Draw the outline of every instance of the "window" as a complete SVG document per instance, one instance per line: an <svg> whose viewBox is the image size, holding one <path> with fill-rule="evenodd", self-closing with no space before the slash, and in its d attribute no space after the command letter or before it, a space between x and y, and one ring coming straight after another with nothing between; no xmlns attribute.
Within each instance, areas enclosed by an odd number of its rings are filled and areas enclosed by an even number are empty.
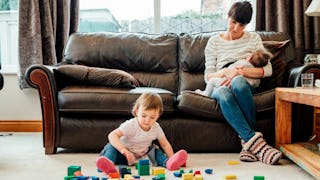
<svg viewBox="0 0 320 180"><path fill-rule="evenodd" d="M191 0L189 1L181 0L111 0L107 1L93 0L80 0L80 15L79 32L96 32L100 31L117 32L134 32L157 33L178 33L186 32L190 33L197 32L204 32L220 30L226 30L227 26L227 12L231 5L231 4L237 0ZM254 30L255 24L254 18L247 27L247 30ZM255 9L255 0L250 1ZM252 17L255 18L255 12Z"/></svg>
<svg viewBox="0 0 320 180"><path fill-rule="evenodd" d="M226 13L230 6L235 0L145 0L110 0L106 1L96 0L79 0L80 4L80 8L79 31L84 32L96 32L100 31L119 32L134 32L157 33L178 33L185 32L205 32L226 29ZM18 0L0 0L0 56L1 72L8 73L17 73L18 55ZM247 26L247 30L254 30L255 26L255 12L251 23ZM256 0L251 0L254 10Z"/></svg>
<svg viewBox="0 0 320 180"><path fill-rule="evenodd" d="M0 0L0 59L2 70L2 72L6 72L12 73L17 71L18 57L18 15L17 10L18 4L18 0Z"/></svg>

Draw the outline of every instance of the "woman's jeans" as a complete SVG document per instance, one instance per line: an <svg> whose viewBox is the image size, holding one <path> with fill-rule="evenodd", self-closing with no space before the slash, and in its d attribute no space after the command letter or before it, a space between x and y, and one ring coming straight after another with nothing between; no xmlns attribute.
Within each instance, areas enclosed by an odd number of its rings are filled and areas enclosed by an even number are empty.
<svg viewBox="0 0 320 180"><path fill-rule="evenodd" d="M255 134L256 118L256 109L253 97L254 88L249 84L243 76L237 76L231 80L231 88L225 87L227 86L222 86L218 87L212 92L211 97L217 100L220 106L222 112L225 118L238 134L245 142L249 141Z"/></svg>
<svg viewBox="0 0 320 180"><path fill-rule="evenodd" d="M128 165L128 163L126 157L122 154L115 148L109 143L108 143L100 153L100 156L105 156L115 164L124 165ZM147 154L148 158L149 158L153 165L158 166L166 167L166 163L168 159L164 152L157 146L155 145L151 145Z"/></svg>

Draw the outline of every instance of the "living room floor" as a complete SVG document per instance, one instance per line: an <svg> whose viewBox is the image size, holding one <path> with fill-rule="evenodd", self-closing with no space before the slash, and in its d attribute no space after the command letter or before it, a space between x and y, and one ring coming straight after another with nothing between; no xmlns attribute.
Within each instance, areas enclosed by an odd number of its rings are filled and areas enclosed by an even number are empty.
<svg viewBox="0 0 320 180"><path fill-rule="evenodd" d="M1 179L8 179L12 180L19 179L39 179L54 180L63 179L67 174L67 168L72 165L76 165L81 166L82 175L88 176L105 177L104 173L98 173L94 162L99 153L77 153L63 152L53 155L45 155L43 146L42 145L42 133L6 133L2 132L0 138L0 152L1 156L0 165L0 175ZM199 154L190 153L187 163L187 167L182 168L186 172L199 170L203 176L204 180L223 179L224 175L235 174L238 180L247 180L252 179L256 176L264 176L266 180L281 180L285 179L306 180L310 180L315 179L305 171L286 158L281 159L279 165L271 166L259 162L249 163L240 162L236 165L228 165L227 161L234 160L238 161L238 153L221 153ZM174 177L174 171L166 170L166 179L182 179ZM207 174L203 171L208 168L213 170L213 174ZM153 176L143 176L143 179L147 180L151 180ZM138 174L134 167L131 167L133 174Z"/></svg>

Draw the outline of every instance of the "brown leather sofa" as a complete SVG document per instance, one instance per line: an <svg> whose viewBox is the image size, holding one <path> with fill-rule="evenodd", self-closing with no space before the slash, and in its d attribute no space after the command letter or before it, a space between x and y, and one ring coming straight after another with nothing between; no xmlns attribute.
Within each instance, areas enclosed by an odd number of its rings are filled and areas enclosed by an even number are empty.
<svg viewBox="0 0 320 180"><path fill-rule="evenodd" d="M164 100L164 113L159 121L175 151L182 148L190 152L239 152L241 147L238 135L225 121L215 100L193 93L196 88L204 89L205 85L203 78L204 66L204 51L208 38L216 32L210 33L187 34L174 34L154 35L139 33L100 33L86 34L76 33L71 36L64 51L64 61L54 66L34 65L27 69L26 78L30 85L39 90L43 120L43 133L45 153L50 154L56 153L61 148L84 152L99 152L108 141L107 134L122 122L132 117L131 110L133 103L142 92L149 91L158 92ZM293 44L282 42L291 38L287 34L276 32L258 32L263 40L265 45L274 55L272 62L274 73L272 77L263 79L257 93L254 97L257 108L257 131L261 131L270 144L274 144L274 112L275 108L274 95L274 88L280 86L293 86L302 68L294 66L299 61L295 58ZM304 67L304 71L310 69Z"/></svg>

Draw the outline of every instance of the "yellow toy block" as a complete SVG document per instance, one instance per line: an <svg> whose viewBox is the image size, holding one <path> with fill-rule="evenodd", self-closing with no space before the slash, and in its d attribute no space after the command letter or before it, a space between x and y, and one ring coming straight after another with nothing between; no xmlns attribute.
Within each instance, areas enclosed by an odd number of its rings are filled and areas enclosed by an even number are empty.
<svg viewBox="0 0 320 180"><path fill-rule="evenodd" d="M224 179L227 180L233 180L237 179L237 176L233 174L231 174L223 176Z"/></svg>
<svg viewBox="0 0 320 180"><path fill-rule="evenodd" d="M134 179L132 175L130 174L125 174L124 176L124 180L130 180Z"/></svg>
<svg viewBox="0 0 320 180"><path fill-rule="evenodd" d="M163 168L153 168L152 171L152 175L156 175L154 176L161 174L165 174L165 169Z"/></svg>
<svg viewBox="0 0 320 180"><path fill-rule="evenodd" d="M239 164L239 161L233 160L229 160L228 163L228 165L235 165Z"/></svg>
<svg viewBox="0 0 320 180"><path fill-rule="evenodd" d="M197 174L195 175L193 180L203 180L203 178L201 174Z"/></svg>
<svg viewBox="0 0 320 180"><path fill-rule="evenodd" d="M186 174L182 174L182 180L193 180L193 174L191 173L184 173Z"/></svg>

